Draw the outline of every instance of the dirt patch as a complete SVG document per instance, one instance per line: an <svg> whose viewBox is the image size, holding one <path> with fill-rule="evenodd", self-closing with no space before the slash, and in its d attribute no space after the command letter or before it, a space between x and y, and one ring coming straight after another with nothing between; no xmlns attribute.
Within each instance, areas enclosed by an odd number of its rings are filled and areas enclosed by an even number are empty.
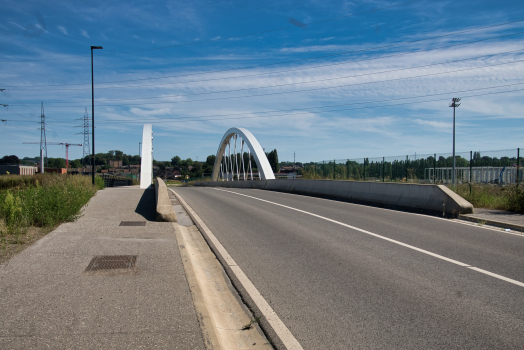
<svg viewBox="0 0 524 350"><path fill-rule="evenodd" d="M4 221L0 218L0 264L3 264L16 254L28 247L51 231L55 229L55 227L48 227L44 228L36 227L30 227L19 234L8 235Z"/></svg>

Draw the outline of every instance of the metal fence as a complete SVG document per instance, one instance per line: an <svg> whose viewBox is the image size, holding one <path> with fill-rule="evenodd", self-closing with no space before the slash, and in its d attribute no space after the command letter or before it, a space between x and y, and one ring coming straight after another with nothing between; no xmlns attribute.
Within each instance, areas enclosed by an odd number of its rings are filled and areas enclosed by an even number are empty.
<svg viewBox="0 0 524 350"><path fill-rule="evenodd" d="M337 159L314 162L304 164L303 178L369 181L422 183L451 183L453 176L453 153L428 154L350 159ZM520 148L514 149L491 151L475 151L455 153L455 174L457 183L516 183L523 180L524 172L523 161L520 155Z"/></svg>

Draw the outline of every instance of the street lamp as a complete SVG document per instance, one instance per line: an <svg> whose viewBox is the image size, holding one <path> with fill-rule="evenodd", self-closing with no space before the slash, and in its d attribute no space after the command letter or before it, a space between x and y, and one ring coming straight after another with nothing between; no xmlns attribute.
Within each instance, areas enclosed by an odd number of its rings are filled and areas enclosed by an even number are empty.
<svg viewBox="0 0 524 350"><path fill-rule="evenodd" d="M449 106L454 108L453 111L453 167L452 172L453 172L452 176L453 188L455 188L456 184L456 176L455 169L456 165L455 152L455 109L460 106L460 102L461 98L454 98L453 97L452 102Z"/></svg>
<svg viewBox="0 0 524 350"><path fill-rule="evenodd" d="M103 47L101 46L90 46L91 50L91 62L92 84L92 185L95 185L95 134L94 113L94 89L93 68L93 50L96 49L103 49Z"/></svg>

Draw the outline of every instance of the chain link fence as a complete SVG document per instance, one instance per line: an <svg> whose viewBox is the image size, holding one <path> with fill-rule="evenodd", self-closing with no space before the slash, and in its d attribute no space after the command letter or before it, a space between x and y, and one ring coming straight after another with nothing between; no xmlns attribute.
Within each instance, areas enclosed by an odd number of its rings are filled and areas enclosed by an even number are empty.
<svg viewBox="0 0 524 350"><path fill-rule="evenodd" d="M351 159L341 159L325 160L318 162L304 163L303 178L367 181L396 182L423 183L452 183L454 173L457 183L497 183L514 184L522 181L524 173L524 163L520 154L520 149L507 149L509 150L460 152L455 153L455 169L453 173L453 153L420 154L397 156Z"/></svg>

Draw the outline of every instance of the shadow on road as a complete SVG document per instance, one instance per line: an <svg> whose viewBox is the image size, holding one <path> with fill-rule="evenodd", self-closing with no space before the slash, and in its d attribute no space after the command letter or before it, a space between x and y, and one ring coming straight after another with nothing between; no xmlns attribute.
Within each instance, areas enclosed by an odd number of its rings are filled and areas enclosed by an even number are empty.
<svg viewBox="0 0 524 350"><path fill-rule="evenodd" d="M135 210L136 213L142 216L149 221L156 221L156 208L155 189L146 189L143 194Z"/></svg>

